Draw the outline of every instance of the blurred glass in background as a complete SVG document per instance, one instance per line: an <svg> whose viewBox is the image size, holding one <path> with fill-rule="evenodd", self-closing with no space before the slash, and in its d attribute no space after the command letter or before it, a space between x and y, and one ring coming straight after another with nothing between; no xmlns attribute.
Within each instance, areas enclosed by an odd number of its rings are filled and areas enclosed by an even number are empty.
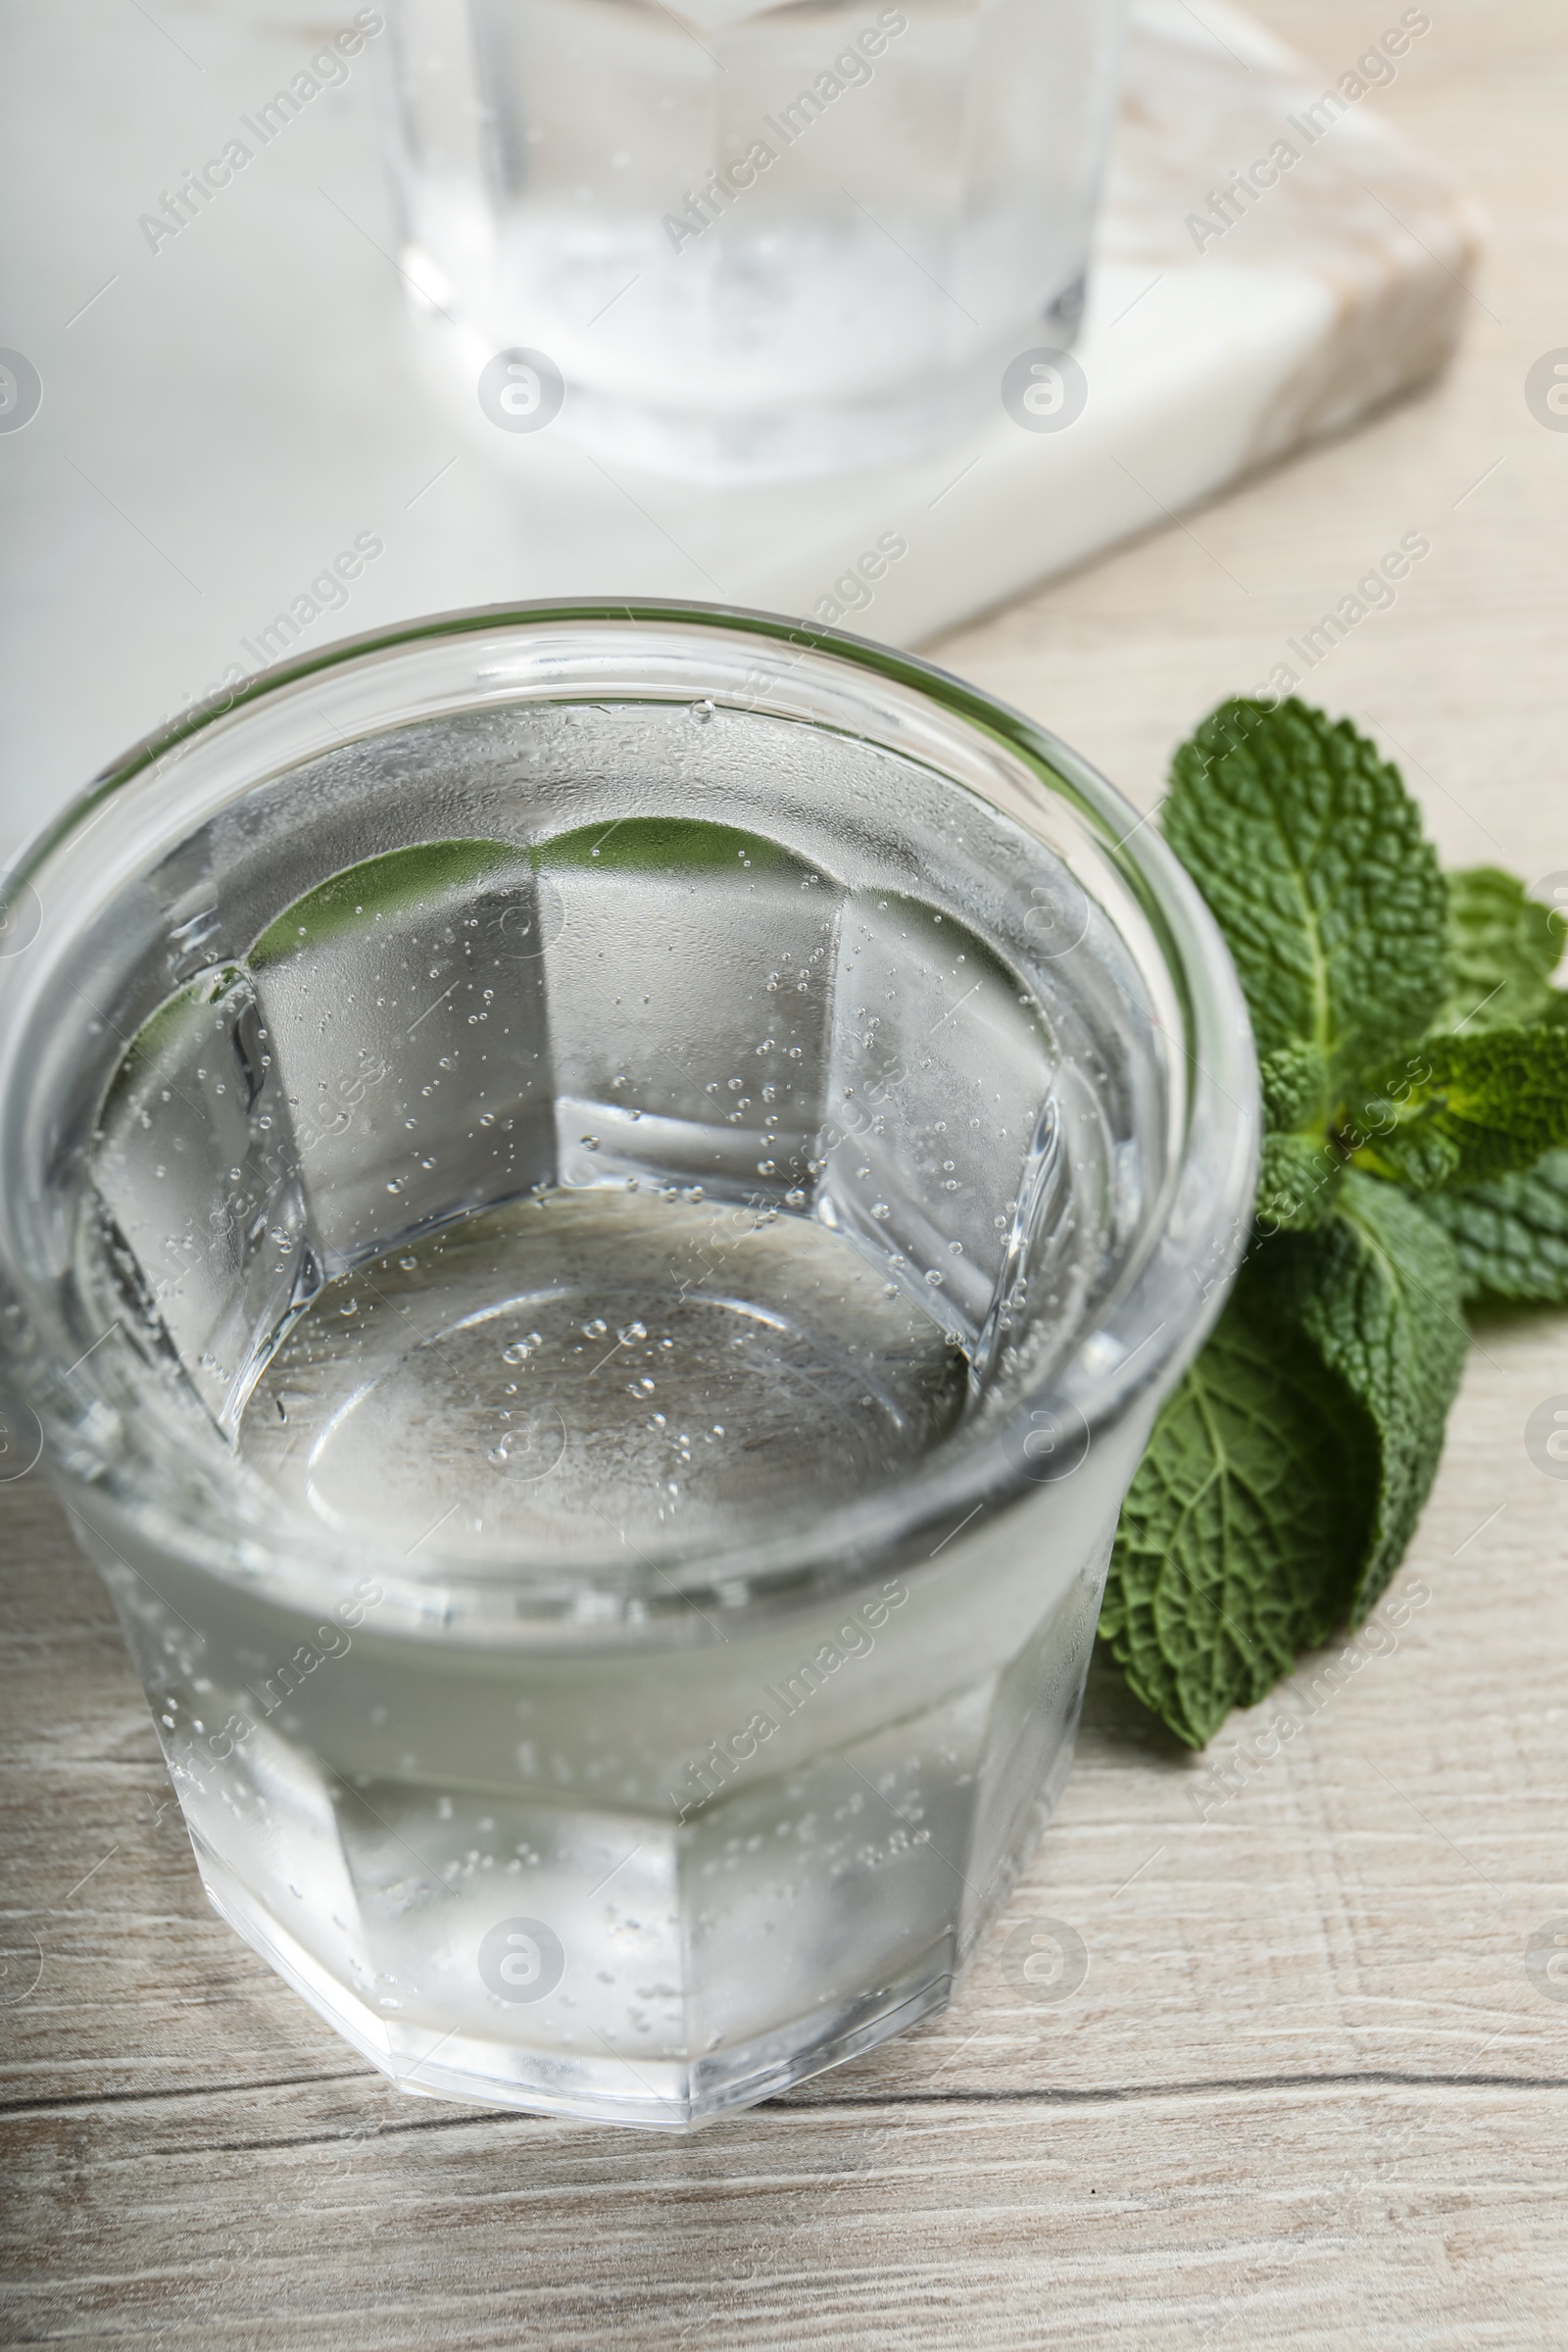
<svg viewBox="0 0 1568 2352"><path fill-rule="evenodd" d="M395 0L391 124L406 274L423 308L458 327L494 421L519 431L562 413L563 431L636 466L722 481L832 471L923 449L966 428L996 401L1000 370L1023 344L1067 344L1078 322L1095 203L1116 99L1124 0Z"/></svg>

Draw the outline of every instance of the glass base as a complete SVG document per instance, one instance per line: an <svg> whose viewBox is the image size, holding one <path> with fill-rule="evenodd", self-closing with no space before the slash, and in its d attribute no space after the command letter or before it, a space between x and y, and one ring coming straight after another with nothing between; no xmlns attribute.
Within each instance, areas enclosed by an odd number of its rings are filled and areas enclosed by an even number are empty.
<svg viewBox="0 0 1568 2352"><path fill-rule="evenodd" d="M564 399L543 430L620 468L716 486L816 478L899 464L969 438L1001 411L1003 375L1010 362L1032 347L1067 350L1076 339L1086 300L1086 275L1081 270L1004 341L995 341L952 368L912 362L900 376L855 389L824 383L809 393L766 404L738 397L725 402L684 383L669 392L674 369L649 370L649 387L663 384L665 398L647 397L580 372L569 352L561 360ZM483 374L504 351L532 349L526 333L469 310L425 247L411 241L400 252L400 269L412 311L453 347L454 363L480 382L479 405L498 422L484 396Z"/></svg>
<svg viewBox="0 0 1568 2352"><path fill-rule="evenodd" d="M944 2008L1007 1899L1054 1809L1071 1768L1081 1700L1081 1673L1062 1722L1053 1728L1049 1766L1037 1778L1044 1715L1031 1727L1010 1762L1019 1783L1003 1850L989 1875L983 1904L952 1911L923 1948L875 1981L837 1994L821 1994L811 2007L769 2030L701 2056L623 2058L606 2045L602 2053L567 2052L397 2018L373 2007L307 1949L230 1868L187 1814L186 1823L206 1892L220 1917L345 2039L402 2090L417 2095L643 2129L684 2131L778 2094L800 2082L862 2054Z"/></svg>
<svg viewBox="0 0 1568 2352"><path fill-rule="evenodd" d="M702 2060L623 2060L612 2055L564 2057L456 2032L445 2034L388 2020L359 2000L259 1905L194 1828L191 1836L207 1895L221 1918L352 2046L406 2093L650 2130L682 2131L767 2098L817 2073L859 2055L947 2005L958 1975L954 1936L946 1934L893 1981L799 2018L761 2037Z"/></svg>

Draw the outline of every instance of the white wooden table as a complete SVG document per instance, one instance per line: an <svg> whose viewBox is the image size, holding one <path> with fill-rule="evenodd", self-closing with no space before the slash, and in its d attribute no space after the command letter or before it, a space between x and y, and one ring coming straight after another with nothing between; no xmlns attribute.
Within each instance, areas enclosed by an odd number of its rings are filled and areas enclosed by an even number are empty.
<svg viewBox="0 0 1568 2352"><path fill-rule="evenodd" d="M0 1857L6 2211L3 2342L220 2347L584 2346L1214 2347L1556 2347L1568 2343L1568 1988L1526 1963L1531 1938L1568 1915L1568 1484L1539 1474L1522 1445L1530 1409L1568 1385L1568 1316L1482 1324L1438 1486L1396 1591L1410 1607L1396 1646L1296 1684L1301 1735L1225 1792L1100 1673L1068 1794L990 1946L949 2013L905 2039L742 2118L673 2140L408 2101L354 2058L208 1910L111 1611L37 1475L0 1491L4 1788ZM1495 224L1464 359L1430 396L939 648L940 658L1048 720L1148 805L1171 741L1221 694L1255 680L1407 530L1428 534L1433 556L1305 681L1308 695L1371 721L1406 768L1450 861L1502 860L1533 879L1568 868L1563 644L1568 637L1568 442L1526 409L1526 369L1568 337L1563 133L1568 52L1559 0L1432 0L1435 24L1382 104L1465 174ZM1369 0L1259 0L1259 15L1337 73L1399 13ZM1043 1916L1070 1923L1090 1953L1083 1986L1054 2002L1010 1979L1000 1950L1010 1927Z"/></svg>

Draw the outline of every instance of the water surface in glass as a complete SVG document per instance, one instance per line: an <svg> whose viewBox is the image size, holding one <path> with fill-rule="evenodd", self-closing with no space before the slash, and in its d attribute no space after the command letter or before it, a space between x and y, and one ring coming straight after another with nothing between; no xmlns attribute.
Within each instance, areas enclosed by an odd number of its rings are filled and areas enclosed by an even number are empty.
<svg viewBox="0 0 1568 2352"><path fill-rule="evenodd" d="M282 907L238 959L201 970L148 1018L115 1073L99 1126L89 1205L121 1294L251 1467L299 1508L359 1537L442 1527L444 1548L509 1561L709 1549L897 1479L1071 1329L1157 1169L1133 1126L1161 1084L1143 1009L1102 961L1062 952L1089 923L1088 904L1050 853L994 811L966 810L971 837L953 859L949 810L919 770L880 778L876 812L841 788L805 841L767 817L779 727L703 704L558 713L540 725L548 754L604 783L560 779L564 795L603 803L590 820L521 842L464 834L357 860ZM665 792L634 776L674 762L723 795L724 817L645 813ZM378 751L387 764L438 755L416 738ZM964 906L964 863L999 903ZM285 872L299 848L290 828L275 850Z"/></svg>

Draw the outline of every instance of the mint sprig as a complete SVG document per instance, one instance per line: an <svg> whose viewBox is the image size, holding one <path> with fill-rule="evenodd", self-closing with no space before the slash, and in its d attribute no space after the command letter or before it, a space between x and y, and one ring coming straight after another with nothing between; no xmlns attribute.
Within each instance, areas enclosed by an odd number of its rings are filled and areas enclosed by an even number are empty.
<svg viewBox="0 0 1568 2352"><path fill-rule="evenodd" d="M1548 1151L1568 1144L1568 1028L1541 1023L1528 1028L1504 1028L1434 1037L1394 1072L1379 1076L1354 1124L1369 1137L1351 1154L1354 1165L1429 1193L1452 1184L1482 1181L1533 1165Z"/></svg>
<svg viewBox="0 0 1568 2352"><path fill-rule="evenodd" d="M1568 1008L1568 1000L1555 993L1551 981L1565 947L1562 922L1553 909L1528 897L1521 882L1494 866L1481 866L1447 876L1451 988L1440 1027L1468 1032L1535 1023Z"/></svg>
<svg viewBox="0 0 1568 2352"><path fill-rule="evenodd" d="M1292 1666L1298 1650L1320 1643L1342 1611L1345 1563L1366 1547L1368 1494L1377 1475L1366 1418L1314 1351L1283 1330L1250 1268L1245 1268L1225 1311L1200 1355L1166 1404L1123 1507L1100 1625L1136 1695L1191 1745L1200 1746L1234 1705L1255 1703Z"/></svg>
<svg viewBox="0 0 1568 2352"><path fill-rule="evenodd" d="M1165 1404L1124 1502L1100 1628L1134 1690L1188 1745L1202 1746L1234 1706L1251 1704L1339 1623L1362 1621L1398 1565L1431 1487L1468 1347L1465 1301L1488 1298L1568 1302L1568 995L1552 985L1565 939L1559 919L1496 867L1444 875L1400 776L1352 726L1296 702L1227 702L1176 752L1162 826L1213 911L1238 968L1259 1051L1265 1132L1251 1244L1234 1294L1206 1345Z"/></svg>
<svg viewBox="0 0 1568 2352"><path fill-rule="evenodd" d="M1451 986L1446 888L1435 852L1422 836L1420 813L1397 774L1355 730L1293 700L1276 707L1239 701L1222 705L1176 754L1161 827L1215 913L1241 976L1260 1056L1306 1046L1319 1054L1329 1081L1376 1066L1432 1026Z"/></svg>
<svg viewBox="0 0 1568 2352"><path fill-rule="evenodd" d="M1568 1304L1568 1150L1547 1152L1533 1169L1475 1186L1458 1186L1433 1197L1426 1204L1429 1213L1446 1229L1455 1249L1465 1300Z"/></svg>
<svg viewBox="0 0 1568 2352"><path fill-rule="evenodd" d="M1314 1233L1280 1236L1276 1248L1258 1251L1257 1274L1282 1325L1340 1380L1372 1428L1376 1477L1364 1493L1371 1524L1359 1552L1343 1559L1338 1614L1359 1623L1378 1600L1402 1557L1439 1463L1447 1412L1458 1387L1469 1343L1456 1261L1448 1239L1406 1193L1349 1168L1332 1213Z"/></svg>

